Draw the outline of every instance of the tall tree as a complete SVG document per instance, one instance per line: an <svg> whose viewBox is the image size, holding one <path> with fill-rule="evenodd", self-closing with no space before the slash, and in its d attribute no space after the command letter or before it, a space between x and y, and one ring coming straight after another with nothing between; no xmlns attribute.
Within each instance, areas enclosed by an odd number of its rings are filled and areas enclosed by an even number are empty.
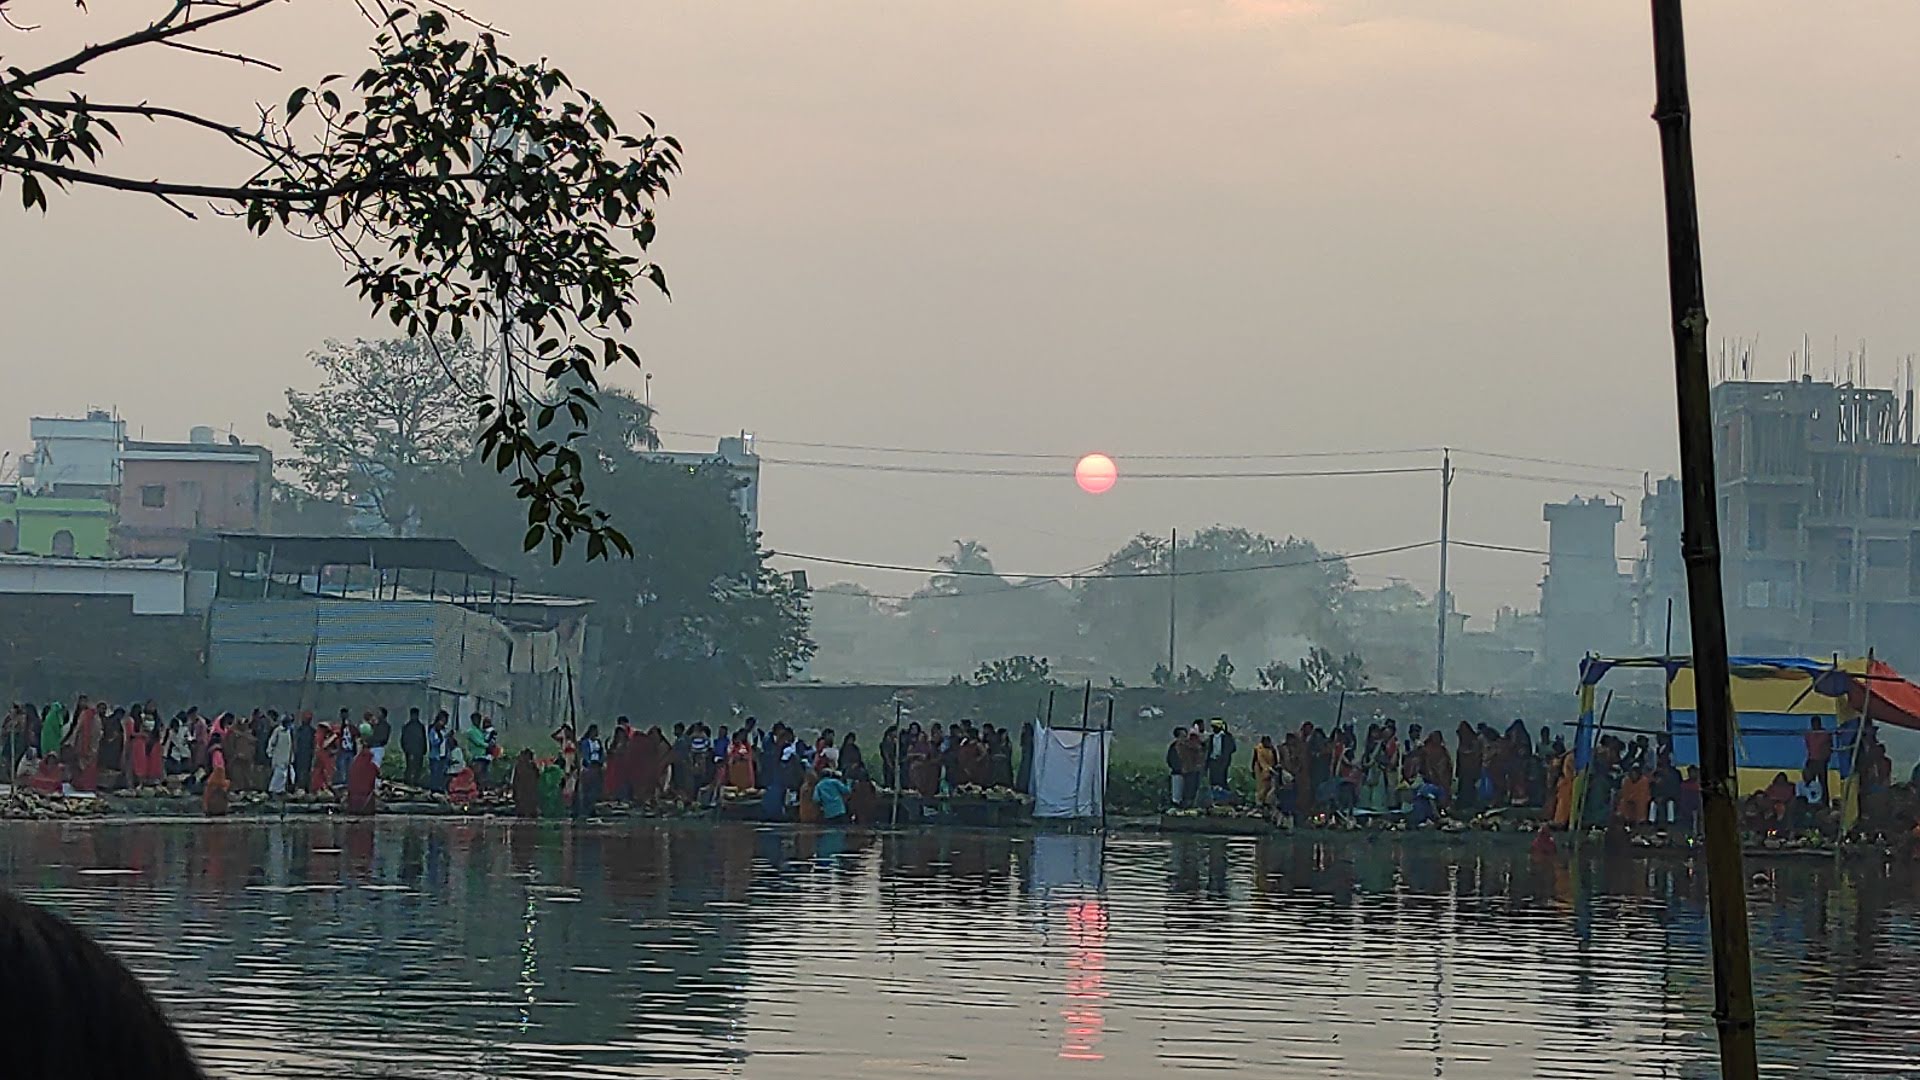
<svg viewBox="0 0 1920 1080"><path fill-rule="evenodd" d="M518 345L503 388L472 400L485 457L527 504L527 545L549 540L553 556L581 537L589 558L629 549L628 541L587 495L586 470L575 444L591 423L597 370L639 360L628 334L645 285L666 289L664 271L644 256L655 235L654 205L679 169L679 143L646 128L637 136L621 132L610 110L547 61L522 62L501 51L498 33L440 0L380 0L359 6L371 22L373 62L354 77L333 74L291 89L283 105L236 100L226 109L199 107L205 85L177 79L116 100L89 92L110 58L163 53L279 70L270 60L234 49L222 32L272 5L275 0L147 0L154 14L75 50L26 31L16 0L0 0L0 31L28 44L30 55L0 62L0 189L15 189L24 208L49 211L49 192L91 187L151 197L193 219L201 206L258 234L279 230L328 244L344 263L348 284L372 309L416 339L444 332L458 339L489 323ZM113 168L120 126L134 121L205 143L202 175L151 177ZM38 40L53 47L32 56Z"/></svg>
<svg viewBox="0 0 1920 1080"><path fill-rule="evenodd" d="M267 415L269 426L286 432L297 456L288 463L308 491L322 499L369 504L392 529L402 531L415 513L406 493L424 470L451 465L473 454L477 431L466 402L484 385L487 370L471 338L436 338L328 341L308 357L322 374L320 386L310 393L289 388L285 412Z"/></svg>
<svg viewBox="0 0 1920 1080"><path fill-rule="evenodd" d="M596 673L595 706L662 717L723 713L727 706L749 699L757 682L789 677L812 655L807 597L787 576L771 569L731 498L733 478L724 469L688 469L647 461L642 450L621 447L610 426L595 429L598 445L582 455L587 480L617 505L634 509L625 524L634 547L633 556L592 565L580 551L566 551L559 562L521 550L526 513L472 464L431 473L419 493L423 529L457 538L487 562L514 575L524 589L588 598L596 602L589 619L601 637L602 664ZM610 412L620 399L608 394Z"/></svg>

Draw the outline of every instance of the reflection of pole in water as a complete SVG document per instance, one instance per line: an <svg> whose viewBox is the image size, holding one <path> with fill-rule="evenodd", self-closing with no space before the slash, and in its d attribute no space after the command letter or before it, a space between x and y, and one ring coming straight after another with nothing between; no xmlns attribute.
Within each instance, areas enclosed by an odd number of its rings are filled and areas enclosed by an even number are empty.
<svg viewBox="0 0 1920 1080"><path fill-rule="evenodd" d="M537 967L538 957L536 938L538 918L537 901L532 885L538 877L538 871L530 872L523 918L523 933L521 943L521 966L518 986L523 1000L518 1010L520 1029L524 1034L533 1027L531 1014L539 984Z"/></svg>
<svg viewBox="0 0 1920 1080"><path fill-rule="evenodd" d="M1104 1032L1104 1002L1111 995L1103 988L1106 963L1107 912L1101 900L1087 900L1069 905L1066 912L1070 953L1067 963L1066 1001L1061 1013L1065 1023L1059 1058L1080 1061L1102 1061L1105 1055L1097 1050Z"/></svg>

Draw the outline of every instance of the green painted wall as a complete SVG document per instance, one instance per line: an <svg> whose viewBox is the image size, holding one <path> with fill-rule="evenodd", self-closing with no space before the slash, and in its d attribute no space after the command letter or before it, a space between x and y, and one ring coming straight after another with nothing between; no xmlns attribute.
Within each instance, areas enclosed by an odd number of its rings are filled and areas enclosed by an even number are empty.
<svg viewBox="0 0 1920 1080"><path fill-rule="evenodd" d="M30 554L53 555L55 536L63 530L73 536L73 556L87 558L105 558L111 555L111 530L114 519L114 508L104 500L57 498L22 495L11 503L0 503L0 520L12 520L18 531L16 551Z"/></svg>

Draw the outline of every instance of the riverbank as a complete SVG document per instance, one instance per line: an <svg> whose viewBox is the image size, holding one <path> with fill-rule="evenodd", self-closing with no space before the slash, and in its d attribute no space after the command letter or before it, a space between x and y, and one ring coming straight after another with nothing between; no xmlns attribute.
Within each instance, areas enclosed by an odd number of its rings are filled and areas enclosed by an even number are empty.
<svg viewBox="0 0 1920 1080"><path fill-rule="evenodd" d="M197 797L160 789L85 796L52 796L31 792L0 792L0 820L31 820L105 824L191 821L211 825L297 819L381 820L432 819L471 822L518 822L503 792L488 793L467 807L454 806L442 797L383 800L374 818L346 814L337 798L326 794L293 796L283 803L257 792L235 797L225 817L207 818ZM1510 847L1533 846L1539 823L1524 816L1495 815L1411 829L1388 823L1291 827L1243 812L1113 815L1101 824L1112 835L1178 835L1306 840L1324 844L1364 846L1384 842L1428 848L1493 842ZM1026 801L974 795L932 800L903 797L895 814L890 793L877 820L863 827L877 831L915 831L952 828L1013 832L1089 831L1093 823L1035 820ZM562 826L600 828L631 822L760 824L758 799L736 798L717 806L690 807L673 804L650 808L615 802L603 803L593 818L549 821ZM1836 847L1830 836L1749 836L1743 850L1749 859L1834 858L1908 861L1914 846L1891 843L1886 837L1854 839ZM1691 856L1701 849L1697 836L1651 829L1611 836L1595 828L1580 837L1555 831L1550 856L1581 850L1602 854ZM782 827L808 828L795 822Z"/></svg>

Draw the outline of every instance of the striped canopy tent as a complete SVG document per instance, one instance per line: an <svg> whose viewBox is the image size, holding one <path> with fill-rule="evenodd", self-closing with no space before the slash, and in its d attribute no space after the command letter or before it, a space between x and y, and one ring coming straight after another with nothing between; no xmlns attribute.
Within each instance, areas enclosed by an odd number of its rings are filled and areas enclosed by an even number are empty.
<svg viewBox="0 0 1920 1080"><path fill-rule="evenodd" d="M1733 704L1736 714L1736 759L1741 795L1765 788L1781 771L1797 779L1806 762L1805 735L1814 722L1834 735L1829 781L1831 790L1853 774L1853 753L1863 712L1875 722L1920 730L1920 689L1882 661L1862 659L1819 661L1807 658L1735 656L1730 659ZM1580 719L1575 738L1575 762L1584 772L1599 733L1594 707L1597 684L1614 669L1661 669L1665 672L1669 730L1676 767L1697 767L1700 761L1691 658L1657 656L1628 658L1589 657L1581 664Z"/></svg>

